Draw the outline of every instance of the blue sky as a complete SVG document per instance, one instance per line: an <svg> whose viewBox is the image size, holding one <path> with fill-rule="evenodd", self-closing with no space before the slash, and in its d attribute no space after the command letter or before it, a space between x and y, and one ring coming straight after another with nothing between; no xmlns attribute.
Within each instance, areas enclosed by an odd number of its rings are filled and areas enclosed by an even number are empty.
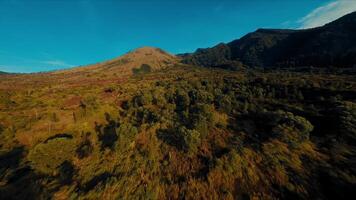
<svg viewBox="0 0 356 200"><path fill-rule="evenodd" d="M266 28L306 28L321 25L356 9L355 1L347 0L208 0L78 0L0 0L0 71L15 72L32 72L45 71L95 63L116 57L138 47L147 46L159 47L171 53L191 52L200 47L209 47L221 42L229 42L261 27Z"/></svg>

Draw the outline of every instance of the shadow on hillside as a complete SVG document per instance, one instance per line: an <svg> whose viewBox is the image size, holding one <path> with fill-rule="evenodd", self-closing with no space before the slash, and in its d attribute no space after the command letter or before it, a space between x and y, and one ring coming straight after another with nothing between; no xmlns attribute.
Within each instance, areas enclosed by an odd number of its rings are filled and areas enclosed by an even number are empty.
<svg viewBox="0 0 356 200"><path fill-rule="evenodd" d="M10 151L2 154L0 154L0 177L1 179L5 177L2 177L7 169L11 168L13 169L19 167L20 162L23 156L24 151L24 147L16 147Z"/></svg>
<svg viewBox="0 0 356 200"><path fill-rule="evenodd" d="M37 199L48 199L52 196L52 192L46 190L40 182L41 176L34 172L30 167L26 165L22 166L21 163L25 152L24 147L17 147L6 153L0 155L0 179L1 183L0 188L0 199L8 199L6 200L19 199L23 200L30 199L28 200Z"/></svg>
<svg viewBox="0 0 356 200"><path fill-rule="evenodd" d="M51 140L53 140L59 138L73 139L73 136L69 134L65 133L61 134L57 134L48 138L49 139L46 139L44 143L46 143Z"/></svg>
<svg viewBox="0 0 356 200"><path fill-rule="evenodd" d="M172 129L161 129L157 131L157 138L161 140L165 143L170 146L172 146L181 151L182 150L184 150L184 145L185 147L184 140L180 135L176 133L176 130Z"/></svg>
<svg viewBox="0 0 356 200"><path fill-rule="evenodd" d="M111 117L108 113L105 113L106 121L107 121L107 125L97 124L99 123L95 122L95 129L102 144L101 147L102 150L106 148L108 148L113 149L118 138L118 136L116 132L117 124Z"/></svg>
<svg viewBox="0 0 356 200"><path fill-rule="evenodd" d="M104 183L111 178L115 176L114 175L108 172L105 172L100 174L96 176L95 176L81 187L81 190L85 192L89 192L91 190L96 186L101 183Z"/></svg>

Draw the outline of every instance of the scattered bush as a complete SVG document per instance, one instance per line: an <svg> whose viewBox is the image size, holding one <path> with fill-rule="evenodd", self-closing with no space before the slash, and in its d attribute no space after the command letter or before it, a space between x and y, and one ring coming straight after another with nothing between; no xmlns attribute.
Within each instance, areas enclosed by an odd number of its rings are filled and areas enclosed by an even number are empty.
<svg viewBox="0 0 356 200"><path fill-rule="evenodd" d="M29 153L28 158L31 162L31 164L35 170L48 175L53 175L58 173L57 168L65 161L69 161L73 158L75 154L76 144L73 139L61 138L55 138L57 139L50 140L46 143L41 143L35 146Z"/></svg>
<svg viewBox="0 0 356 200"><path fill-rule="evenodd" d="M13 95L8 99L17 103L7 107L1 107L7 115L1 115L1 123L6 129L0 127L1 138L0 145L1 151L22 143L30 143L27 159L31 167L21 160L27 153L1 154L0 157L10 162L0 162L0 170L5 174L0 181L6 186L0 187L0 191L19 190L16 183L26 180L42 184L54 194L50 193L48 198L87 199L119 198L126 199L283 199L325 199L324 188L337 188L341 193L329 192L334 195L344 193L353 194L352 185L355 181L353 175L355 151L355 112L353 83L343 84L330 83L328 76L321 76L314 80L312 76L288 73L288 76L274 72L257 72L236 74L184 66L143 76L152 69L142 65L135 73L144 75L116 86L112 84L103 86L99 84L82 87L72 87L68 94L62 93L53 83L51 90L57 91L50 94L59 98L74 95L80 97L73 105L80 103L79 108L64 107L56 110L55 106L58 100L48 103L45 99L39 99L33 95L44 96L35 90L26 93L26 99L22 99L20 94ZM50 132L59 129L97 133L90 136L86 134L76 142L77 135L67 134L57 134L44 140L48 127L40 127L44 123L53 122ZM31 105L31 98L35 99L36 112L24 109ZM112 102L113 95L106 95L102 92L121 94ZM75 124L64 119L72 114ZM45 141L32 147L33 141ZM109 112L115 115L105 114L104 118L100 113ZM36 115L36 120L32 120L29 115ZM40 133L33 135L34 129ZM40 140L34 137L40 134ZM341 78L333 75L332 79ZM13 113L6 112L11 108ZM89 87L91 92L85 93Z"/></svg>

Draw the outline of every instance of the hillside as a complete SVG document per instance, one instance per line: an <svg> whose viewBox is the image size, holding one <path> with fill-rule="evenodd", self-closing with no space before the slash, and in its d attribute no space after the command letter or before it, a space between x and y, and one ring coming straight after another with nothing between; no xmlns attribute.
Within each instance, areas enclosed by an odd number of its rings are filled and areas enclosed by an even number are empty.
<svg viewBox="0 0 356 200"><path fill-rule="evenodd" d="M324 26L316 28L303 30L260 29L239 39L226 44L220 44L214 47L206 49L198 49L195 53L184 55L183 63L210 67L233 68L244 66L255 67L302 67L310 66L317 67L355 67L356 59L356 11Z"/></svg>
<svg viewBox="0 0 356 200"><path fill-rule="evenodd" d="M236 72L210 69L179 64L162 69L128 76L114 73L121 65L116 68L109 65L111 61L92 66L93 73L86 67L51 73L9 75L0 80L0 199L295 199L343 199L355 195L356 119L356 84L354 76L305 73L244 71ZM140 50L123 57L140 66L143 54Z"/></svg>

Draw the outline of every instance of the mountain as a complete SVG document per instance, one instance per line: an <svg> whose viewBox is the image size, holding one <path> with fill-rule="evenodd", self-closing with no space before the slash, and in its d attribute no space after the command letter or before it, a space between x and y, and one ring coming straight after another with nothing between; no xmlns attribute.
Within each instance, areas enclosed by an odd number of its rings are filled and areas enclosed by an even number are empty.
<svg viewBox="0 0 356 200"><path fill-rule="evenodd" d="M246 65L250 67L301 67L305 66L324 67L334 66L335 67L355 67L356 63L356 11L335 21L318 28L299 30L260 29L241 38L226 44L220 44L214 47L205 49L198 49L195 53L182 55L184 63L210 67L231 68Z"/></svg>
<svg viewBox="0 0 356 200"><path fill-rule="evenodd" d="M89 65L54 71L28 74L12 74L3 78L0 86L0 90L14 87L19 88L27 87L35 84L46 85L53 84L60 88L65 88L75 86L102 85L111 84L114 82L124 82L130 78L134 74L143 74L149 72L153 72L174 66L180 62L180 58L174 55L172 55L158 48L150 47L143 47L131 51L126 54L108 61L98 63Z"/></svg>
<svg viewBox="0 0 356 200"><path fill-rule="evenodd" d="M133 69L139 69L143 65L149 66L152 71L162 69L167 67L172 66L179 61L178 57L170 54L158 48L150 47L142 47L129 52L126 54L117 58L107 61L103 62L82 67L80 67L64 70L54 72L58 74L64 73L83 72L107 73L111 73L132 74Z"/></svg>

